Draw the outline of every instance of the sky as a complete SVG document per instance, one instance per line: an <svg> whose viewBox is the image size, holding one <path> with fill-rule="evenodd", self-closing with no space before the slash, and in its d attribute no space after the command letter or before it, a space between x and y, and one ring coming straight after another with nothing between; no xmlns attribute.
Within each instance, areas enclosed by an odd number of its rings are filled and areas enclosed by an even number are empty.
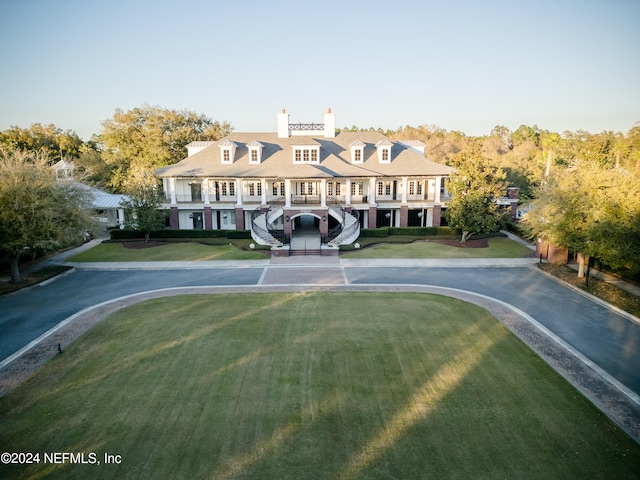
<svg viewBox="0 0 640 480"><path fill-rule="evenodd" d="M170 109L195 111L219 122L229 121L237 132L276 132L278 112L286 108L292 122L321 123L328 107L335 113L337 127L396 129L406 125L428 125L472 135L488 135L496 124L515 130L522 124L560 133L579 130L628 132L640 119L640 1L636 0L343 0L339 1L245 0L0 0L0 129L52 123L63 130L72 130L85 140L100 133L103 121L113 117L116 109L127 110L147 104Z"/></svg>

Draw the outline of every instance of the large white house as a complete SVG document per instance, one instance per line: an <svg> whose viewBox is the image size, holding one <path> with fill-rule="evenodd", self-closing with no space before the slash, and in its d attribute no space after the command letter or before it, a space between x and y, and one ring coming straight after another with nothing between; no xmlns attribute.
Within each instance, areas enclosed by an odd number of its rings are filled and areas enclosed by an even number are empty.
<svg viewBox="0 0 640 480"><path fill-rule="evenodd" d="M440 226L442 209L448 197L445 181L453 169L424 158L424 144L418 141L393 142L378 132L336 132L335 116L330 109L324 115L324 124L292 124L284 110L277 116L277 131L272 133L233 133L216 142L193 142L187 146L189 156L179 163L156 170L162 180L166 202L164 207L170 210L170 227L178 229L224 229L251 230L255 242L281 247L305 224L313 226L325 247L354 242L362 228L378 228L384 226Z"/></svg>

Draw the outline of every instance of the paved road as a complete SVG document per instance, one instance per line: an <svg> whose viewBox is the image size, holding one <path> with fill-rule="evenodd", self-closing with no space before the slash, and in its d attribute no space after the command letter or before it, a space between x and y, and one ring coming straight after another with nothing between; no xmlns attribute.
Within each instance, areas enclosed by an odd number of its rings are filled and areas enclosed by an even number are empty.
<svg viewBox="0 0 640 480"><path fill-rule="evenodd" d="M0 298L0 360L8 357L61 321L87 307L118 297L155 289L186 286L232 285L253 286L287 284L346 285L385 284L394 285L409 284L442 286L472 291L502 300L527 313L632 391L640 396L640 324L560 284L527 265L498 268L499 261L462 262L451 268L451 261L364 261L331 259L313 260L291 261L275 259L271 261L185 264L154 264L120 265L120 269L114 270L112 265L96 265L94 269L80 269L69 275L47 284Z"/></svg>

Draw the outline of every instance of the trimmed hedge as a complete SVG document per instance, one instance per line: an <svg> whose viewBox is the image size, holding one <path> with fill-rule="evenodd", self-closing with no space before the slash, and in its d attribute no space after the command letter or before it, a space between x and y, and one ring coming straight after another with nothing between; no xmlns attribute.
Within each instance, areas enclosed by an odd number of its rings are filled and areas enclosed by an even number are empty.
<svg viewBox="0 0 640 480"><path fill-rule="evenodd" d="M445 236L458 235L458 230L451 227L443 226L441 227L385 227L374 229L361 229L360 237L367 238L384 238L388 236L414 236L418 237L435 236Z"/></svg>
<svg viewBox="0 0 640 480"><path fill-rule="evenodd" d="M242 230L238 231L234 230L163 230L150 233L150 238L157 239L191 239L214 238L241 239L251 239L250 231L246 230ZM111 240L124 240L141 239L145 236L144 232L132 230L111 230Z"/></svg>
<svg viewBox="0 0 640 480"><path fill-rule="evenodd" d="M383 227L376 229L361 229L360 233L360 237L380 238L384 238L388 236L389 231L389 227Z"/></svg>
<svg viewBox="0 0 640 480"><path fill-rule="evenodd" d="M429 236L458 235L459 231L454 228L446 226L440 226L436 227L388 227L389 235L412 236Z"/></svg>

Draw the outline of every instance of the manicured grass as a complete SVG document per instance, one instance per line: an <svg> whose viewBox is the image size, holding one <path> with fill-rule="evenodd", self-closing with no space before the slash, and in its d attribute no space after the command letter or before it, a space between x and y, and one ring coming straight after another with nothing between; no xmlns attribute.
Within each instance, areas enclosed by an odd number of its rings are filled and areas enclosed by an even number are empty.
<svg viewBox="0 0 640 480"><path fill-rule="evenodd" d="M432 242L416 242L409 244L391 244L383 243L355 251L341 253L347 258L473 258L523 258L533 251L516 242L506 238L491 238L489 242L489 246L485 248L463 248Z"/></svg>
<svg viewBox="0 0 640 480"><path fill-rule="evenodd" d="M267 479L508 478L619 479L640 477L640 448L482 308L449 298L418 294L383 294L318 292L175 297L155 300L124 309L100 323L45 366L19 388L0 399L0 452L95 452L102 462L105 452L123 456L120 465L46 464L18 466L0 465L0 478L76 478Z"/></svg>
<svg viewBox="0 0 640 480"><path fill-rule="evenodd" d="M207 245L199 243L167 243L163 245L137 249L125 248L122 243L103 243L84 252L69 258L69 262L119 262L142 261L194 261L217 260L245 260L250 259L263 260L268 258L263 251L245 251L230 245Z"/></svg>

